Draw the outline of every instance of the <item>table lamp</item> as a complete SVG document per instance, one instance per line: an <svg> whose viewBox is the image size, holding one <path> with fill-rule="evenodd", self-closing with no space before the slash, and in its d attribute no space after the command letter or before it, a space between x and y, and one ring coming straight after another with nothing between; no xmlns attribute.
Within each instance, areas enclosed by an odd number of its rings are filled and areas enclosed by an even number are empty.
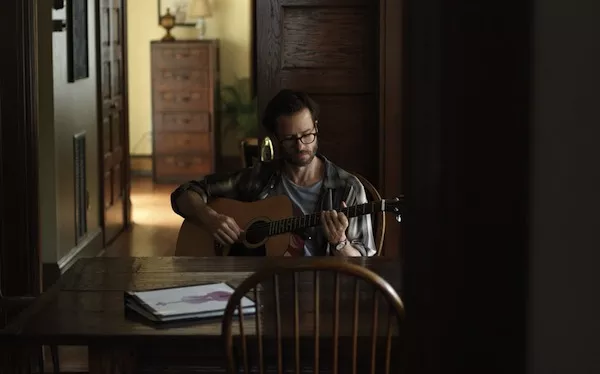
<svg viewBox="0 0 600 374"><path fill-rule="evenodd" d="M197 31L198 29L198 39L204 39L206 28L205 18L211 17L212 15L210 7L207 0L191 0L188 6L188 13L187 15L189 19L197 19L196 26Z"/></svg>

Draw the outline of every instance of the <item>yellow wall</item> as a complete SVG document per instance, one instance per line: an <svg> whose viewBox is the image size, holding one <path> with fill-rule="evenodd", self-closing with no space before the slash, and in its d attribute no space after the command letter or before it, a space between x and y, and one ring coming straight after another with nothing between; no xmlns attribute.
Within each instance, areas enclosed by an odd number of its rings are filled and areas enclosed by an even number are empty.
<svg viewBox="0 0 600 374"><path fill-rule="evenodd" d="M130 151L132 155L148 155L152 154L151 139L152 120L151 105L150 46L151 40L160 40L165 33L164 29L158 25L158 0L128 0L129 85L129 101ZM220 42L221 81L223 85L230 84L235 77L250 77L251 41L251 0L211 0L213 16L207 20L206 37L211 38L218 38ZM177 27L172 30L173 35L178 39L188 39L195 38L196 29L192 27Z"/></svg>

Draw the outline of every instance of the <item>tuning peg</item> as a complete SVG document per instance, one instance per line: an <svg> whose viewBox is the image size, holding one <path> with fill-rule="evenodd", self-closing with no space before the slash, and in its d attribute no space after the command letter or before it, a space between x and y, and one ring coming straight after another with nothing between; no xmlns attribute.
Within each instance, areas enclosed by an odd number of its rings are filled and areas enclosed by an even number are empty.
<svg viewBox="0 0 600 374"><path fill-rule="evenodd" d="M396 215L396 220L399 224L402 220L401 217L401 214L397 214L399 215Z"/></svg>

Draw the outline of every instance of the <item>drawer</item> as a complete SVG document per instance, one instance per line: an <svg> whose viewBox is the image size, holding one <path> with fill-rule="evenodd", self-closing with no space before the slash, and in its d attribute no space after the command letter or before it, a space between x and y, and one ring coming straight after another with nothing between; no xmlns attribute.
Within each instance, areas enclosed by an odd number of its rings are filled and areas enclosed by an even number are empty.
<svg viewBox="0 0 600 374"><path fill-rule="evenodd" d="M209 132L211 131L210 118L210 113L206 112L161 112L154 115L155 120L154 127L155 131L186 131Z"/></svg>
<svg viewBox="0 0 600 374"><path fill-rule="evenodd" d="M191 86L209 89L210 87L210 76L209 71L200 69L188 69L180 68L182 69L170 68L160 68L155 70L153 74L154 83L156 88L165 87L174 87Z"/></svg>
<svg viewBox="0 0 600 374"><path fill-rule="evenodd" d="M187 153L206 154L212 154L211 133L177 132L155 132L155 152L158 154L162 153L173 154Z"/></svg>
<svg viewBox="0 0 600 374"><path fill-rule="evenodd" d="M158 48L153 48L152 53L154 63L156 67L188 67L195 68L202 67L208 69L209 67L209 50L208 46L188 46L184 45L178 46L167 46L163 45Z"/></svg>
<svg viewBox="0 0 600 374"><path fill-rule="evenodd" d="M212 167L212 159L208 156L157 156L155 158L155 172L157 179L166 178L179 178L188 180L197 179L213 172Z"/></svg>
<svg viewBox="0 0 600 374"><path fill-rule="evenodd" d="M156 89L154 94L155 98L154 102L156 111L171 110L186 110L209 111L211 103L211 97L208 90L204 89L176 90L160 90Z"/></svg>

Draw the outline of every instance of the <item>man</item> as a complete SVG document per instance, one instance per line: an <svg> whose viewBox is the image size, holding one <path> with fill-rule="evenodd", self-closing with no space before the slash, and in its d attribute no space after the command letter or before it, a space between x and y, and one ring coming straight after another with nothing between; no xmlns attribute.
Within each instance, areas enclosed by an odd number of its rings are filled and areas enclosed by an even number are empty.
<svg viewBox="0 0 600 374"><path fill-rule="evenodd" d="M310 256L330 255L341 256L371 256L376 253L370 216L365 215L349 219L334 209L367 203L364 187L356 177L335 165L318 152L318 105L304 93L290 90L281 90L268 104L264 114L263 125L274 139L279 142L281 159L258 163L252 167L223 176L214 174L198 181L191 181L180 186L170 195L173 211L185 218L201 222L211 231L216 240L223 244L232 244L238 241L242 230L233 219L211 209L206 203L209 198L225 197L243 201L252 201L283 194L290 198L298 215L321 211L321 225L292 236L287 254ZM242 255L247 253L229 253L235 255Z"/></svg>

